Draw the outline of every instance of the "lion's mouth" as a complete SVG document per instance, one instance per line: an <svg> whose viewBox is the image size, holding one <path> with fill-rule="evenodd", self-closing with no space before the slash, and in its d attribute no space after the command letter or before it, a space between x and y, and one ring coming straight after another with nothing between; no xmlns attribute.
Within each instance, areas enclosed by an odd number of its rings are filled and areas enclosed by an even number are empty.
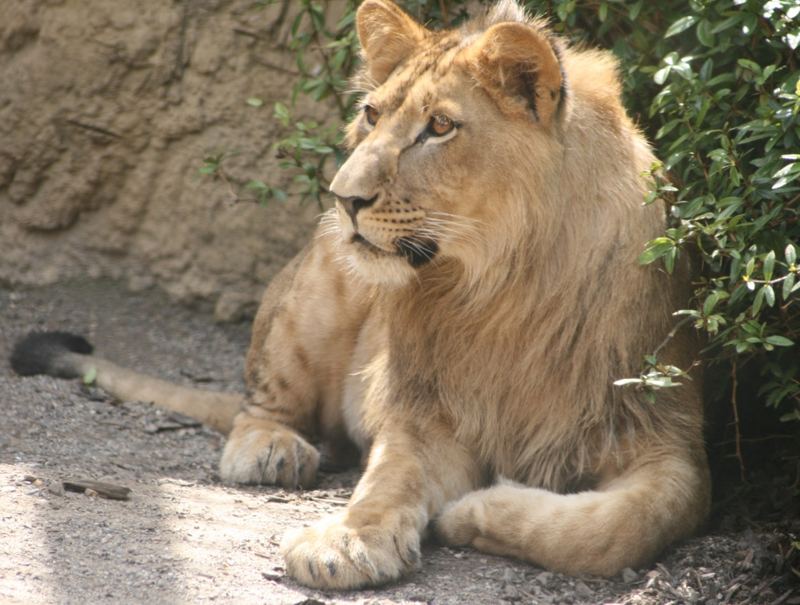
<svg viewBox="0 0 800 605"><path fill-rule="evenodd" d="M351 243L356 244L371 252L385 255L390 253L375 245L361 235L360 233L356 232L351 238Z"/></svg>
<svg viewBox="0 0 800 605"><path fill-rule="evenodd" d="M436 241L430 238L425 238L413 236L406 236L398 238L394 244L395 248L395 252L393 253L377 246L368 240L359 233L355 233L351 238L351 243L358 245L362 249L368 251L373 254L385 256L398 256L404 259L414 268L420 267L431 261L439 251L439 247Z"/></svg>
<svg viewBox="0 0 800 605"><path fill-rule="evenodd" d="M398 239L395 243L399 255L405 258L412 267L417 268L431 261L438 252L439 247L436 241L430 238L424 238L412 236L406 236Z"/></svg>

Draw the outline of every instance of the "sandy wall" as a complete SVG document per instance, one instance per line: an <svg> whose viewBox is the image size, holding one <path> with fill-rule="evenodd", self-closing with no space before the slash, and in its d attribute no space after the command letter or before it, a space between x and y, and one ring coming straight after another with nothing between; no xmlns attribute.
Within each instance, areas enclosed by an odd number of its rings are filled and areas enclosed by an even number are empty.
<svg viewBox="0 0 800 605"><path fill-rule="evenodd" d="M279 133L271 115L273 101L286 99L292 84L292 57L281 46L288 36L288 23L279 20L280 4L256 11L251 1L202 0L130 2L119 0L25 0L4 3L0 25L0 281L33 286L85 275L119 277L135 289L156 285L180 301L207 300L214 303L219 319L230 319L252 310L266 282L307 237L318 209L290 202L262 207L247 203L229 204L228 188L197 173L205 154L221 150L238 152L225 166L235 179L258 178L276 184L287 178L277 167L270 147ZM254 95L264 100L263 107L251 107L245 100ZM329 108L309 106L306 111L324 116Z"/></svg>

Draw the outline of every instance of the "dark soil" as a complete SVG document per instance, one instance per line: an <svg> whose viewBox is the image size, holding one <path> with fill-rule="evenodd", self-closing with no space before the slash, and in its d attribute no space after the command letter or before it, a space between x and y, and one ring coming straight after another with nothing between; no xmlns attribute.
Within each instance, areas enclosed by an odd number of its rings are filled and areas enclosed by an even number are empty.
<svg viewBox="0 0 800 605"><path fill-rule="evenodd" d="M223 440L218 434L138 402L111 402L103 393L74 381L14 377L6 363L12 342L31 329L61 329L86 334L104 356L169 379L221 389L240 389L248 326L214 324L208 311L176 307L155 291L131 294L113 282L88 282L17 291L0 288L0 576L0 603L175 602L261 603L566 603L583 604L750 603L759 605L800 604L797 458L776 449L782 440L760 445L756 459L748 461L749 489L738 481L738 467L719 451L716 506L704 533L671 549L652 567L627 571L612 580L567 577L507 559L429 545L424 552L424 569L402 582L377 590L327 594L300 587L284 576L276 546L286 529L310 522L344 505L356 478L356 472L323 476L318 490L292 493L273 488L234 488L221 485L215 469ZM132 488L130 500L109 500L94 494L63 491L64 480L94 479Z"/></svg>

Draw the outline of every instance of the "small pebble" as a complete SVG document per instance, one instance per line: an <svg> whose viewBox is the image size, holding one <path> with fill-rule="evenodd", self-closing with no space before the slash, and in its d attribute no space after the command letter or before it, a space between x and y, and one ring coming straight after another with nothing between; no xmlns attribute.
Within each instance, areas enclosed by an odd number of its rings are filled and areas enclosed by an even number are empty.
<svg viewBox="0 0 800 605"><path fill-rule="evenodd" d="M575 593L582 597L590 597L594 596L594 591L587 585L583 581L578 580L575 585Z"/></svg>
<svg viewBox="0 0 800 605"><path fill-rule="evenodd" d="M638 573L629 567L622 570L621 574L623 582L630 584L638 580Z"/></svg>
<svg viewBox="0 0 800 605"><path fill-rule="evenodd" d="M47 485L47 489L51 494L59 496L65 496L65 491L62 482L58 481L50 481Z"/></svg>
<svg viewBox="0 0 800 605"><path fill-rule="evenodd" d="M502 580L507 583L511 583L518 582L519 578L517 574L510 568L506 568L503 572Z"/></svg>
<svg viewBox="0 0 800 605"><path fill-rule="evenodd" d="M506 584L503 588L503 594L501 597L502 600L507 601L517 601L521 600L521 596L520 592L518 588L512 584Z"/></svg>

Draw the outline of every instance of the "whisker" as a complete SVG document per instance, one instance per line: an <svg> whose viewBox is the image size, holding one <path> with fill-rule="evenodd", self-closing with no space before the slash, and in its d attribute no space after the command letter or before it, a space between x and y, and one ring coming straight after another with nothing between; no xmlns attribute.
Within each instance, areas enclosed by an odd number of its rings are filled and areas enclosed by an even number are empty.
<svg viewBox="0 0 800 605"><path fill-rule="evenodd" d="M416 232L428 235L434 239L444 238L454 242L462 242L470 245L479 246L484 243L483 237L479 228L481 221L467 217L463 217L447 213L435 211L426 216L424 223Z"/></svg>

